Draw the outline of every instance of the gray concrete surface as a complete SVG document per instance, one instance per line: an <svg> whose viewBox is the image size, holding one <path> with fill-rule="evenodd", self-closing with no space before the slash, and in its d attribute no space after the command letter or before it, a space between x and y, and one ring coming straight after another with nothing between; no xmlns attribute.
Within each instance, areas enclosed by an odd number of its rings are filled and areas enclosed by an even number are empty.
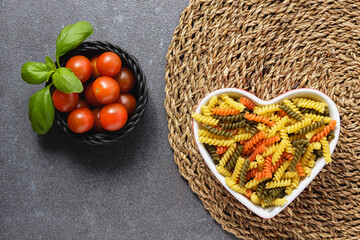
<svg viewBox="0 0 360 240"><path fill-rule="evenodd" d="M179 21L179 15L188 4L188 0L172 1L153 0L99 1L92 0L66 1L43 0L39 1L0 0L0 28L1 32L0 43L0 104L0 239L235 239L233 235L227 233L213 220L196 195L192 193L186 181L181 177L173 160L173 152L167 141L168 130L165 110L163 106L165 81L164 76L167 49L171 41L171 36ZM27 85L21 80L20 71L22 64L28 61L43 62L46 55L54 59L56 38L62 27L80 20L88 20L96 30L89 40L105 40L123 47L138 58L147 76L149 93L149 100L144 118L130 137L124 141L106 146L96 147L84 145L66 136L59 129L53 128L46 136L38 136L32 131L28 118L28 98L42 86Z"/></svg>

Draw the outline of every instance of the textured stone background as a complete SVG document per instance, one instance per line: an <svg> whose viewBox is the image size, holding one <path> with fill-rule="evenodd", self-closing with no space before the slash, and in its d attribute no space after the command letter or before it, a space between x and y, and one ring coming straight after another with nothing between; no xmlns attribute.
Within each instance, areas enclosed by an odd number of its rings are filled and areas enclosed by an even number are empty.
<svg viewBox="0 0 360 240"><path fill-rule="evenodd" d="M192 193L186 181L182 179L173 160L173 153L167 141L168 130L165 111L163 106L165 81L164 76L167 49L171 41L171 36L179 21L179 15L188 4L188 0L172 1L153 0L99 1L44 1L19 1L1 0L0 17L0 49L0 105L0 239L233 239L234 237L221 229L204 208L197 196ZM132 135L122 142L100 147L87 146L68 137L55 127L46 136L38 136L32 131L28 118L28 98L42 86L28 85L21 80L20 71L22 64L28 61L43 62L46 55L54 59L56 39L62 27L80 20L87 20L93 25L95 32L88 40L104 40L120 46L137 57L147 76L149 95L149 100L145 115Z"/></svg>

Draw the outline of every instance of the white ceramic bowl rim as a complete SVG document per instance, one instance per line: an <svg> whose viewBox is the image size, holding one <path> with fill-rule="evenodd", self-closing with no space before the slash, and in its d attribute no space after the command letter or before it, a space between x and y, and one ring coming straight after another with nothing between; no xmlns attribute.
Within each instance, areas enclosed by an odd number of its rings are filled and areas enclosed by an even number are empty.
<svg viewBox="0 0 360 240"><path fill-rule="evenodd" d="M336 104L325 94L317 90L308 88L297 89L286 92L269 101L265 101L260 99L251 93L241 89L231 88L225 88L223 89L215 90L202 99L195 111L197 113L201 113L201 106L207 104L211 97L216 95L227 94L231 97L238 98L242 96L246 97L253 101L256 105L261 106L280 102L286 98L303 97L326 103L329 109L329 114L332 119L336 120L337 124L334 130L335 138L329 144L331 153L333 152L339 137L340 129L340 116ZM217 172L216 167L211 158L211 157L202 143L198 142L198 134L199 126L197 122L193 120L193 128L195 140L202 156L208 166L215 176L228 191L238 200L257 215L263 218L271 218L275 216L288 206L311 182L317 175L325 165L325 159L321 157L317 159L315 166L312 170L311 175L302 180L298 188L294 190L290 196L286 196L288 203L280 207L270 207L265 209L260 206L254 204L247 198L243 195L234 191L225 184L225 179L221 174Z"/></svg>

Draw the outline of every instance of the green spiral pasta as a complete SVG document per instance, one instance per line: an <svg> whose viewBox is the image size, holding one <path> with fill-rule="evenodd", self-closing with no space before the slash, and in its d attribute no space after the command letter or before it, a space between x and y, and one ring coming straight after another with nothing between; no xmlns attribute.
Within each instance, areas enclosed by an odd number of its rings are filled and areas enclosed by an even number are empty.
<svg viewBox="0 0 360 240"><path fill-rule="evenodd" d="M285 196L285 188L283 187L279 187L275 189L277 190L272 192L265 198L264 197L262 204L263 202L263 207L268 206L272 203L275 199L282 198Z"/></svg>
<svg viewBox="0 0 360 240"><path fill-rule="evenodd" d="M219 120L219 121L226 122L230 122L232 123L241 121L241 120L245 118L243 117L245 114L246 113L238 113L240 114L226 116L218 115L212 115L212 117Z"/></svg>
<svg viewBox="0 0 360 240"><path fill-rule="evenodd" d="M222 123L220 124L221 128L225 130L232 129L236 129L241 128L245 126L245 120L242 120L238 122L228 123Z"/></svg>
<svg viewBox="0 0 360 240"><path fill-rule="evenodd" d="M300 129L298 133L299 135L303 135L309 132L319 128L323 126L324 124L324 119L321 119L320 121L312 123L313 124L304 127Z"/></svg>
<svg viewBox="0 0 360 240"><path fill-rule="evenodd" d="M209 132L215 135L225 137L231 137L233 136L232 132L227 131L218 129L211 126L207 124L205 124L203 125L204 129L205 129Z"/></svg>
<svg viewBox="0 0 360 240"><path fill-rule="evenodd" d="M241 157L238 157L233 173L231 176L231 178L235 181L237 181L239 178L242 167L245 162L245 159L240 156Z"/></svg>
<svg viewBox="0 0 360 240"><path fill-rule="evenodd" d="M302 150L303 146L301 145L297 145L297 147L295 147L295 149L292 161L291 162L289 165L289 167L288 171L290 172L294 172L297 164L298 163L300 159L302 154Z"/></svg>
<svg viewBox="0 0 360 240"><path fill-rule="evenodd" d="M249 167L250 163L250 161L248 157L245 161L244 165L242 167L239 178L239 183L240 187L245 187L245 184L247 180L246 177Z"/></svg>
<svg viewBox="0 0 360 240"><path fill-rule="evenodd" d="M240 156L243 150L244 146L240 144L238 144L233 154L230 158L229 160L224 167L228 170L232 170L234 168L239 156Z"/></svg>
<svg viewBox="0 0 360 240"><path fill-rule="evenodd" d="M330 143L331 140L335 139L335 135L333 131L331 130L327 136L327 139Z"/></svg>
<svg viewBox="0 0 360 240"><path fill-rule="evenodd" d="M249 130L249 132L253 135L255 135L258 131L257 124L255 125L256 124L252 124Z"/></svg>
<svg viewBox="0 0 360 240"><path fill-rule="evenodd" d="M205 144L204 145L205 147L209 153L215 165L217 165L219 163L220 159L220 158L219 154L216 153L217 149L216 147L211 145Z"/></svg>
<svg viewBox="0 0 360 240"><path fill-rule="evenodd" d="M291 117L297 120L298 121L300 121L304 118L301 115L295 112L289 107L284 104L280 104L282 105L279 105L279 108L284 111Z"/></svg>

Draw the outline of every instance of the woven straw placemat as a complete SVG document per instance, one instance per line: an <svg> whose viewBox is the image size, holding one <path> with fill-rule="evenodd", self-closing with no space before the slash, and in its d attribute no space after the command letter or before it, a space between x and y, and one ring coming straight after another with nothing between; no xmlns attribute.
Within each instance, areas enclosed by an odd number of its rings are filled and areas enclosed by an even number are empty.
<svg viewBox="0 0 360 240"><path fill-rule="evenodd" d="M180 16L180 23L174 32L172 42L168 50L166 72L166 92L165 107L168 115L169 141L174 151L174 157L180 173L188 181L191 188L200 198L204 206L215 220L220 223L225 230L245 239L277 239L281 238L298 239L316 239L321 238L360 239L360 127L359 123L360 115L360 4L358 0L340 1L323 0L319 1L230 0L205 0L197 1L193 0ZM239 202L221 186L204 162L194 141L191 114L202 98L212 91L224 87L242 88L266 100L270 99L290 89L305 87L317 89L324 92L337 103L341 117L341 133L339 142L333 155L333 163L327 165L303 193L282 212L273 219L267 220L258 217Z"/></svg>

